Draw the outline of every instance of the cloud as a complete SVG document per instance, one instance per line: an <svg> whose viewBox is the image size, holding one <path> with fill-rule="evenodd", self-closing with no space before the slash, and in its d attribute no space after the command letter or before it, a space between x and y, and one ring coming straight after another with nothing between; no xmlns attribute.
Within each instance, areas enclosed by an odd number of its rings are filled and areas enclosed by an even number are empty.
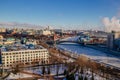
<svg viewBox="0 0 120 80"><path fill-rule="evenodd" d="M102 22L105 27L106 32L116 31L120 31L120 19L119 19L116 17L112 17L111 19L108 17L104 17L102 20Z"/></svg>

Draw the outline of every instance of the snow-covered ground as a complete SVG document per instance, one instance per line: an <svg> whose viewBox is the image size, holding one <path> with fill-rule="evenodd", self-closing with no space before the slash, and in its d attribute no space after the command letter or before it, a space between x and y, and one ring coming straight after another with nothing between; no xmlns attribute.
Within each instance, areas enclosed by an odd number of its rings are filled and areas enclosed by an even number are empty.
<svg viewBox="0 0 120 80"><path fill-rule="evenodd" d="M86 71L86 72L83 73L85 74L82 74L84 80L85 76L88 78L87 79L87 80L91 80L92 74L90 71ZM106 80L106 79L94 73L93 72L94 78L94 80ZM77 72L75 75L75 80L79 80L79 74Z"/></svg>
<svg viewBox="0 0 120 80"><path fill-rule="evenodd" d="M30 68L26 68L24 71L32 73L34 73L42 75L42 71L41 66L37 66L39 67L36 67L32 68L34 67ZM88 79L89 80L91 80L92 74L90 71L84 71L84 74L82 74L84 79L85 75ZM56 75L56 72L57 68L56 70L57 66L53 66L52 68L51 66L51 75ZM97 80L106 80L104 78L94 73L94 79ZM59 70L59 74L63 73L66 68L64 67L60 67ZM78 77L78 72L76 72L74 76L75 76L75 80L79 80ZM59 75L61 76L55 76L53 77L58 77L61 78L59 77L64 78L64 75ZM47 69L46 67L46 71L47 73ZM66 80L65 78L64 80Z"/></svg>
<svg viewBox="0 0 120 80"><path fill-rule="evenodd" d="M21 78L29 78L34 76L23 73L19 73L15 74L11 73L5 80L13 80ZM33 73L37 74L42 75L42 68L43 67L40 66L36 67L24 68L24 72ZM56 66L51 66L50 69L51 75L56 75L57 70L56 72L57 68L57 66L55 65ZM67 68L62 65L59 65L59 70L58 74L61 74L65 72L63 71ZM47 66L45 69L46 72L48 72ZM41 78L41 80L42 80L42 79ZM44 79L43 78L43 80L44 80Z"/></svg>
<svg viewBox="0 0 120 80"><path fill-rule="evenodd" d="M27 78L32 77L34 76L22 73L18 73L16 74L10 73L10 75L4 80L13 80L21 78Z"/></svg>
<svg viewBox="0 0 120 80"><path fill-rule="evenodd" d="M79 54L83 54L90 58L95 60L101 62L111 65L115 66L119 68L120 68L120 58L118 58L114 56L107 53L105 53L101 51L96 50L91 48L81 46L81 45L73 43L63 43L56 46L59 48L61 48L68 51Z"/></svg>
<svg viewBox="0 0 120 80"><path fill-rule="evenodd" d="M42 75L42 67L40 66L37 67L25 68L25 70L23 71L28 72ZM56 72L57 69L57 66L55 65L56 66L51 65L50 69L51 75L56 75L57 70ZM65 73L64 72L64 71L66 68L64 66L60 65L59 66L59 74ZM47 74L48 70L47 66L46 65L45 70Z"/></svg>

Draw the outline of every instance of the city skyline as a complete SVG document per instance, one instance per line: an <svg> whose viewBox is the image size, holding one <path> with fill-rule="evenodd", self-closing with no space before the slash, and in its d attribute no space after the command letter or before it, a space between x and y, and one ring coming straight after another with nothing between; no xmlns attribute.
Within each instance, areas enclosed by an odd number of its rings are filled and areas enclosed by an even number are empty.
<svg viewBox="0 0 120 80"><path fill-rule="evenodd" d="M105 23L104 21L102 24L102 20L106 19L106 17L109 18L116 17L118 20L120 17L120 7L119 5L120 1L108 0L91 0L93 1L85 0L34 0L36 1L30 0L19 0L21 1L15 0L11 0L13 1L7 0L1 0L0 3L0 11L1 9L0 16L0 22L12 22L27 23L41 25L50 25L56 27L54 28L61 26L69 29L68 27L69 25L71 29L72 27L76 29L78 28L81 29L88 29L96 28L96 27L101 29L105 28L103 27Z"/></svg>

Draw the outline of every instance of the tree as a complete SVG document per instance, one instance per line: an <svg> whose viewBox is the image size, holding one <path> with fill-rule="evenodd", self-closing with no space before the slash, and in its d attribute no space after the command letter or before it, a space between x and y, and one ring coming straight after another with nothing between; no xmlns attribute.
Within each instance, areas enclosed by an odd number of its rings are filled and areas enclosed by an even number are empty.
<svg viewBox="0 0 120 80"><path fill-rule="evenodd" d="M84 69L87 68L88 57L87 59L85 56L81 55L77 58L76 63L76 65L77 63L79 67L78 70L80 70L80 71L81 77L83 73L84 75Z"/></svg>
<svg viewBox="0 0 120 80"><path fill-rule="evenodd" d="M42 73L44 76L45 72L45 66L43 66L42 69Z"/></svg>
<svg viewBox="0 0 120 80"><path fill-rule="evenodd" d="M86 76L85 76L84 80L88 80Z"/></svg>
<svg viewBox="0 0 120 80"><path fill-rule="evenodd" d="M48 68L48 74L51 74L50 67L51 66L46 67Z"/></svg>
<svg viewBox="0 0 120 80"><path fill-rule="evenodd" d="M81 69L80 73L83 74L84 72L82 66Z"/></svg>
<svg viewBox="0 0 120 80"><path fill-rule="evenodd" d="M94 76L93 74L96 70L97 72L97 64L95 62L91 61L90 62L90 67L92 74L91 80L94 80Z"/></svg>
<svg viewBox="0 0 120 80"><path fill-rule="evenodd" d="M75 80L74 73L73 73L69 75L67 74L66 78L68 79L66 80Z"/></svg>
<svg viewBox="0 0 120 80"><path fill-rule="evenodd" d="M103 64L102 66L101 64L100 69L102 73L103 77L105 77L105 68Z"/></svg>
<svg viewBox="0 0 120 80"><path fill-rule="evenodd" d="M79 80L83 80L83 76L81 76L83 75L79 76Z"/></svg>
<svg viewBox="0 0 120 80"><path fill-rule="evenodd" d="M51 76L50 75L49 80L53 80L55 79Z"/></svg>
<svg viewBox="0 0 120 80"><path fill-rule="evenodd" d="M13 66L13 72L12 70L13 74L16 74L21 71L20 70L18 63L14 68Z"/></svg>
<svg viewBox="0 0 120 80"><path fill-rule="evenodd" d="M65 69L63 74L66 75L67 74L67 70Z"/></svg>
<svg viewBox="0 0 120 80"><path fill-rule="evenodd" d="M55 65L57 66L56 70L56 74L58 77L59 73L59 64Z"/></svg>
<svg viewBox="0 0 120 80"><path fill-rule="evenodd" d="M92 72L92 75L91 80L94 80L94 76Z"/></svg>

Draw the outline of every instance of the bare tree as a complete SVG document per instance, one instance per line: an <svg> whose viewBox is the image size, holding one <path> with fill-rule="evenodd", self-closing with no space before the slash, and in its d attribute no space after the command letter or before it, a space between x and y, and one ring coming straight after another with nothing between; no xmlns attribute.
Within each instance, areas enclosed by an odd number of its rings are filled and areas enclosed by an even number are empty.
<svg viewBox="0 0 120 80"><path fill-rule="evenodd" d="M14 68L13 66L13 71L12 71L14 74L18 74L16 73L20 72L20 68L18 64L17 65L16 64Z"/></svg>
<svg viewBox="0 0 120 80"><path fill-rule="evenodd" d="M50 65L46 68L48 69L48 74L51 74Z"/></svg>

